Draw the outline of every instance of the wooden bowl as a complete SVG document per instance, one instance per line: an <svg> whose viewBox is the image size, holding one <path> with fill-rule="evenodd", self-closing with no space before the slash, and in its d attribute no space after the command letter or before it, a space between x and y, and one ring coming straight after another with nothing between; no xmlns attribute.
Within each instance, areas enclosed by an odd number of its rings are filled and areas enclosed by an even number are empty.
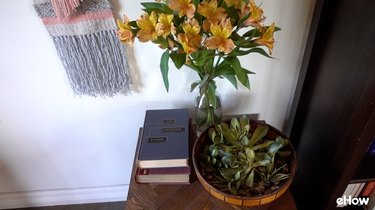
<svg viewBox="0 0 375 210"><path fill-rule="evenodd" d="M288 189L295 175L296 171L296 153L293 146L289 141L288 147L292 153L290 157L289 163L291 175L290 176L279 189L271 193L260 196L253 196L249 197L232 195L232 194L225 193L217 189L207 182L201 173L201 168L199 165L199 154L201 154L203 150L205 145L210 141L208 136L208 132L209 128L201 133L194 145L192 153L193 164L197 177L199 181L208 192L216 198L228 203L240 206L258 206L262 205L267 204L275 200L284 194ZM257 125L269 125L269 131L267 135L268 139L274 139L278 136L286 137L284 134L272 126L261 121L250 120L251 129L250 132L253 132Z"/></svg>

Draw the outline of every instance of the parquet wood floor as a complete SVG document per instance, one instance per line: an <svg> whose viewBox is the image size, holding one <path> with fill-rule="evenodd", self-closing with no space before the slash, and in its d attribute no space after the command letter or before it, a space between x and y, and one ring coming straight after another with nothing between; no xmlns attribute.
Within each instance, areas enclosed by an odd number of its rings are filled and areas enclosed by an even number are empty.
<svg viewBox="0 0 375 210"><path fill-rule="evenodd" d="M98 203L88 204L68 205L55 206L41 207L24 208L14 209L17 210L124 210L126 203L127 202L110 202L106 203Z"/></svg>

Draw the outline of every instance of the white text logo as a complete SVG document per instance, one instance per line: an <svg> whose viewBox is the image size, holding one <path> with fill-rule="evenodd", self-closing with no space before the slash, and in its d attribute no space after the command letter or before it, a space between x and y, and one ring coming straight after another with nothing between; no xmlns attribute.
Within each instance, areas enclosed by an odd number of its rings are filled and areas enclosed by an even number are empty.
<svg viewBox="0 0 375 210"><path fill-rule="evenodd" d="M348 198L345 194L343 197L337 198L336 202L338 206L355 205L359 206L366 205L369 203L369 198L352 198L352 196L348 196Z"/></svg>

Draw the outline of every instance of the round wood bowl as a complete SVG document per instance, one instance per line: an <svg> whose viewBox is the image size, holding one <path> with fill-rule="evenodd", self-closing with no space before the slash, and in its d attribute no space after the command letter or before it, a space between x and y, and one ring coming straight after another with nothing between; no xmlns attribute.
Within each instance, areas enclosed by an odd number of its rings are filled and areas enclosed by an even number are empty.
<svg viewBox="0 0 375 210"><path fill-rule="evenodd" d="M262 205L267 204L275 200L284 194L288 189L295 175L296 171L296 153L293 146L289 141L288 147L292 153L289 157L289 164L291 176L284 183L279 189L271 193L260 196L253 196L249 197L232 195L232 194L225 193L217 189L207 182L201 173L201 168L199 165L199 154L203 151L204 147L210 140L208 136L208 132L209 128L201 133L194 145L192 153L193 164L198 180L209 193L216 198L228 203L240 206L258 206ZM269 131L267 137L274 140L278 136L286 137L284 134L272 126L261 121L250 120L251 129L250 132L254 131L258 124L265 125L269 125Z"/></svg>

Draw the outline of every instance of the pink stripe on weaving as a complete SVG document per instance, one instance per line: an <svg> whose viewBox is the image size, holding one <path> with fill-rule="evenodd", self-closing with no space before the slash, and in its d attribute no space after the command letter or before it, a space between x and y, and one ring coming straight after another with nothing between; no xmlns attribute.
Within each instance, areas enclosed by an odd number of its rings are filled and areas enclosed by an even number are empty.
<svg viewBox="0 0 375 210"><path fill-rule="evenodd" d="M72 14L75 10L80 4L80 0L51 0L52 5L55 12L58 18L66 17Z"/></svg>
<svg viewBox="0 0 375 210"><path fill-rule="evenodd" d="M78 15L72 16L65 18L49 17L43 18L42 20L45 25L62 24L67 24L81 22L93 20L98 19L102 19L113 18L113 16L112 11L104 11L100 12L89 13Z"/></svg>

